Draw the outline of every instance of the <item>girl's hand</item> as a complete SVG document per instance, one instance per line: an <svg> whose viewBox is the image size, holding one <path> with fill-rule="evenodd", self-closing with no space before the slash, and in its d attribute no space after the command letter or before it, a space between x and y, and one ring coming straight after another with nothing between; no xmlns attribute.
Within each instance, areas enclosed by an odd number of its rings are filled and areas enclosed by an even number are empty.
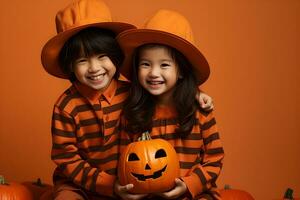
<svg viewBox="0 0 300 200"><path fill-rule="evenodd" d="M157 195L163 197L165 199L175 199L179 197L185 193L187 189L187 187L185 183L181 180L178 178L176 178L175 181L176 184L174 188L171 190L170 191L156 194Z"/></svg>
<svg viewBox="0 0 300 200"><path fill-rule="evenodd" d="M133 188L135 186L132 184L128 184L124 186L122 186L120 185L118 180L117 180L114 185L114 192L123 199L126 200L138 200L143 198L147 196L149 194L133 194L129 193L129 190Z"/></svg>
<svg viewBox="0 0 300 200"><path fill-rule="evenodd" d="M214 107L212 98L208 95L202 92L198 93L200 92L197 92L196 97L196 98L198 101L200 105L200 107L206 111L209 111L213 109Z"/></svg>

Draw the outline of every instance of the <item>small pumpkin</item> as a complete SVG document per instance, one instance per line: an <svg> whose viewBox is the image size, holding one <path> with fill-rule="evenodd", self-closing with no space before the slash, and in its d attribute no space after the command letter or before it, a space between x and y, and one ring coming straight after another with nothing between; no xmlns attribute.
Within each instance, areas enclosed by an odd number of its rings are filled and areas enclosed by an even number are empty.
<svg viewBox="0 0 300 200"><path fill-rule="evenodd" d="M6 182L3 176L0 176L0 199L3 200L7 199L20 200L33 200L33 197L30 191L23 185L19 183L13 182L9 182L11 183Z"/></svg>
<svg viewBox="0 0 300 200"><path fill-rule="evenodd" d="M221 188L220 193L222 200L253 200L255 199L247 192L242 190L236 189L231 189L229 185L225 185L224 189L222 189Z"/></svg>
<svg viewBox="0 0 300 200"><path fill-rule="evenodd" d="M138 141L131 143L125 148L120 157L119 161L118 170L119 180L121 185L133 184L135 186L129 191L132 193L154 193L166 191L172 189L175 185L175 178L179 177L179 163L178 158L176 152L173 147L170 143L162 139L151 139L151 138L148 132L147 132L142 134L142 135Z"/></svg>
<svg viewBox="0 0 300 200"><path fill-rule="evenodd" d="M52 186L48 184L43 183L40 178L37 178L37 180L33 182L29 181L24 182L22 183L30 192L31 190L32 195L34 200L39 200L40 196L46 191L50 188L52 188Z"/></svg>
<svg viewBox="0 0 300 200"><path fill-rule="evenodd" d="M53 187L48 188L40 197L39 200L53 200L54 199L53 194Z"/></svg>

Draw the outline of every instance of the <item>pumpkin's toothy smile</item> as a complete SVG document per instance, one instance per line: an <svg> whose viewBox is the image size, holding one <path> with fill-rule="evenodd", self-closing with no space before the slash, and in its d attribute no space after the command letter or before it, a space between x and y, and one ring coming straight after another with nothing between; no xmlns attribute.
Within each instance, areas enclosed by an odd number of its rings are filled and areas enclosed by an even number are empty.
<svg viewBox="0 0 300 200"><path fill-rule="evenodd" d="M138 178L138 180L142 181L146 181L144 180L152 178L154 179L159 178L166 169L167 165L166 166L162 168L163 169L157 171L152 174L154 175L148 175L146 176L142 174L131 173L134 177Z"/></svg>

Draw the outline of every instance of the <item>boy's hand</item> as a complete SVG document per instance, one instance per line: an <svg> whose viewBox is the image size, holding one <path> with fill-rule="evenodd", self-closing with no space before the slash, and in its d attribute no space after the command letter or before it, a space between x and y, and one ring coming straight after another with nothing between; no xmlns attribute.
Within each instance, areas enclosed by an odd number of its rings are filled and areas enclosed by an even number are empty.
<svg viewBox="0 0 300 200"><path fill-rule="evenodd" d="M143 198L147 196L149 194L133 194L129 193L129 190L133 188L135 186L132 184L128 184L124 186L122 186L120 185L118 180L117 180L114 185L114 192L123 199L126 200L138 200Z"/></svg>
<svg viewBox="0 0 300 200"><path fill-rule="evenodd" d="M208 95L202 92L197 92L196 97L196 101L197 99L199 103L201 108L206 111L209 111L213 109L214 107L212 98Z"/></svg>
<svg viewBox="0 0 300 200"><path fill-rule="evenodd" d="M185 193L187 189L187 187L185 183L181 180L178 178L176 178L175 181L176 184L174 188L171 190L170 191L156 194L157 195L162 197L166 199L175 199L179 197Z"/></svg>

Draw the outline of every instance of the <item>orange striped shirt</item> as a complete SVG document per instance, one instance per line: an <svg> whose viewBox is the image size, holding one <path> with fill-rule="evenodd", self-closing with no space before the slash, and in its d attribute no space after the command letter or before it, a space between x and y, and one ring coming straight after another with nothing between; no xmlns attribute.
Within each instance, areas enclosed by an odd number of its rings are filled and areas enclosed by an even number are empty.
<svg viewBox="0 0 300 200"><path fill-rule="evenodd" d="M75 83L60 96L54 106L52 120L52 150L51 155L52 159L57 165L54 175L54 181L63 180L70 180L77 185L89 191L102 195L109 196L113 196L113 185L116 178L116 171L119 154L119 130L118 128L120 115L123 107L124 100L127 98L129 86L128 82L113 79L106 91L102 94L93 89L79 83Z"/></svg>
<svg viewBox="0 0 300 200"><path fill-rule="evenodd" d="M176 151L180 162L180 176L187 186L188 190L188 196L194 199L198 199L202 198L207 199L221 199L216 184L216 179L218 178L222 165L224 154L223 148L219 137L213 112L209 112L197 111L196 116L196 122L190 134L185 138L179 138L175 132L176 127L177 129L176 109L167 106L163 107L161 106L156 108L151 135L152 139L159 138L163 138L172 144ZM132 140L136 140L139 135L134 135L132 138ZM122 131L122 137L128 133Z"/></svg>

